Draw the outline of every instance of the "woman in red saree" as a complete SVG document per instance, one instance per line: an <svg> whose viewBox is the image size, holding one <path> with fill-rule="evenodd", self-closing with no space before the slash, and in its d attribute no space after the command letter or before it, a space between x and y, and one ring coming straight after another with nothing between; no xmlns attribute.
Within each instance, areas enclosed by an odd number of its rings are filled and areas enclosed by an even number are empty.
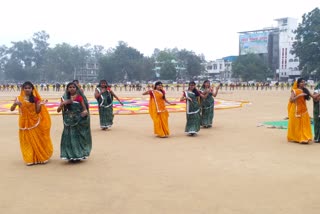
<svg viewBox="0 0 320 214"><path fill-rule="evenodd" d="M22 89L20 95L16 99L11 107L11 111L15 110L18 105L19 107L19 132L20 146L22 154L24 160L27 165L42 164L47 162L51 157L53 152L53 148L50 136L51 120L47 109L45 105L46 101L42 100L39 94L31 82L27 81L22 85Z"/></svg>

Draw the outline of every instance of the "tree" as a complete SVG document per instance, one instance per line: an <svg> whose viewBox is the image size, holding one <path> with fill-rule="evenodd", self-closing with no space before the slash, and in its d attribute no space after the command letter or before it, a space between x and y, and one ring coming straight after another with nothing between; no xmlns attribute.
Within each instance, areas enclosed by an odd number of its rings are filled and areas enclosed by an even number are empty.
<svg viewBox="0 0 320 214"><path fill-rule="evenodd" d="M176 69L174 64L173 63L169 61L166 61L162 63L160 71L160 75L161 79L168 80L174 80L176 77Z"/></svg>
<svg viewBox="0 0 320 214"><path fill-rule="evenodd" d="M318 76L320 75L320 8L316 8L308 13L303 15L302 19L302 23L300 23L296 31L296 40L293 45L292 53L299 57L300 62L299 65L300 69L304 69L302 75L306 77L310 76L310 74L314 74Z"/></svg>
<svg viewBox="0 0 320 214"><path fill-rule="evenodd" d="M185 67L186 71L187 78L192 78L197 76L201 74L202 68L201 63L203 62L201 58L202 57L197 56L194 52L184 49L177 52L177 58L179 62L181 62L183 67Z"/></svg>
<svg viewBox="0 0 320 214"><path fill-rule="evenodd" d="M49 45L48 41L50 37L45 31L39 31L41 32L34 33L32 40L33 40L34 48L34 54L35 60L34 58L35 64L35 72L37 76L39 76L40 81L42 78L43 80L43 74L46 73L45 68L46 67L45 64L46 64L48 60L47 55L49 49Z"/></svg>
<svg viewBox="0 0 320 214"><path fill-rule="evenodd" d="M128 46L128 44L120 40L117 47L113 51L108 53L107 56L101 58L100 63L100 72L99 77L104 79L108 79L109 81L114 82L124 81L126 77L131 80L140 80L144 79L144 71L141 69L143 68L144 56L137 50L133 48Z"/></svg>
<svg viewBox="0 0 320 214"><path fill-rule="evenodd" d="M232 64L232 76L236 78L240 78L243 81L255 80L258 81L265 81L267 78L272 76L271 68L270 70L267 65L261 56L253 54L249 54L247 55L243 55L238 57L236 61Z"/></svg>
<svg viewBox="0 0 320 214"><path fill-rule="evenodd" d="M5 73L7 78L12 79L22 80L25 79L30 79L34 80L37 79L36 74L34 67L35 51L34 53L33 45L30 41L24 40L25 41L14 42L12 47L8 49L7 54L10 56L5 66Z"/></svg>

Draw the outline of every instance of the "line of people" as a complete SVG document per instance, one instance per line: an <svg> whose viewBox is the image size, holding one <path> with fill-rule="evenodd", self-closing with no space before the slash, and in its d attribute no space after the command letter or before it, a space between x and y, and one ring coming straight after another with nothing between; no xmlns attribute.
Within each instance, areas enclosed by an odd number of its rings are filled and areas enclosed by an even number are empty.
<svg viewBox="0 0 320 214"><path fill-rule="evenodd" d="M53 153L53 147L50 135L51 123L51 119L45 104L49 101L42 98L32 83L28 81L23 84L19 95L15 100L10 109L12 112L19 106L19 132L20 146L23 158L27 165L44 164L49 160ZM92 148L92 139L91 134L89 104L87 99L82 90L78 85L78 81L76 80L67 84L65 92L61 98L61 102L56 111L62 113L63 122L64 126L61 138L60 147L60 158L72 162L77 162L88 158ZM200 126L207 128L212 127L214 102L213 98L218 94L219 86L215 89L210 86L210 82L207 79L204 83L200 91L195 88L195 82L190 82L188 90L184 91L180 100L186 100L187 110L187 120L185 132L192 136L200 130ZM161 82L156 82L153 89L143 93L143 95L150 95L149 110L150 115L154 123L154 133L159 137L163 138L168 137L170 133L168 123L168 119L169 115L165 103L172 105L176 105L167 100ZM111 127L113 123L113 98L117 99L122 106L123 104L108 85L106 80L101 80L94 94L98 102L100 123L101 129L105 130Z"/></svg>

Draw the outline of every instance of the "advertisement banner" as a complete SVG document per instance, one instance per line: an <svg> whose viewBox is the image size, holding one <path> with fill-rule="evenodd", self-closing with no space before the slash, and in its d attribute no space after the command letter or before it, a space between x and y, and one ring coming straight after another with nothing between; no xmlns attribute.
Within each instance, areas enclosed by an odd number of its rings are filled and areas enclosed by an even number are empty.
<svg viewBox="0 0 320 214"><path fill-rule="evenodd" d="M239 37L240 51L240 55L245 55L249 53L257 54L266 53L268 52L268 32L255 32L251 33L241 34Z"/></svg>

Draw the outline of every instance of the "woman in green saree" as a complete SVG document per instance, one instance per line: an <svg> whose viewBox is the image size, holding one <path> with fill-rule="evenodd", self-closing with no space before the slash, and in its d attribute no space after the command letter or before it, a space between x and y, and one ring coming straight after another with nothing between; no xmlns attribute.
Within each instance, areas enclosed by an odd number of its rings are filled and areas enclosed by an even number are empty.
<svg viewBox="0 0 320 214"><path fill-rule="evenodd" d="M314 142L316 143L320 143L320 109L320 97L318 96L316 97L318 98L313 99L313 111L314 129L314 135L315 133ZM314 90L314 95L318 95L320 94L320 81L316 86Z"/></svg>
<svg viewBox="0 0 320 214"><path fill-rule="evenodd" d="M98 102L99 112L100 124L101 130L105 130L109 128L113 125L113 117L114 119L113 110L113 98L117 99L122 106L123 104L120 100L111 89L108 85L106 80L101 80L95 91L94 95Z"/></svg>
<svg viewBox="0 0 320 214"><path fill-rule="evenodd" d="M205 98L201 98L201 126L205 127L203 128L208 128L212 127L213 120L214 114L214 97L216 97L218 93L220 85L219 87L218 85L214 91L214 88L210 86L210 82L209 80L205 80L200 90L202 94L207 94L207 97Z"/></svg>
<svg viewBox="0 0 320 214"><path fill-rule="evenodd" d="M200 105L198 99L199 97L203 98L207 98L208 94L202 94L196 89L196 85L194 81L191 81L189 84L188 90L184 92L181 98L180 97L180 101L186 100L186 111L187 121L185 129L185 131L188 135L192 136L196 134L197 134L200 129L201 118L200 115Z"/></svg>
<svg viewBox="0 0 320 214"><path fill-rule="evenodd" d="M61 139L61 158L66 160L73 161L79 161L87 158L90 154L92 146L92 142L90 126L90 118L88 101L84 95L74 82L72 82L67 85L66 93L62 96L60 105L57 110L57 112L62 112L64 127Z"/></svg>

